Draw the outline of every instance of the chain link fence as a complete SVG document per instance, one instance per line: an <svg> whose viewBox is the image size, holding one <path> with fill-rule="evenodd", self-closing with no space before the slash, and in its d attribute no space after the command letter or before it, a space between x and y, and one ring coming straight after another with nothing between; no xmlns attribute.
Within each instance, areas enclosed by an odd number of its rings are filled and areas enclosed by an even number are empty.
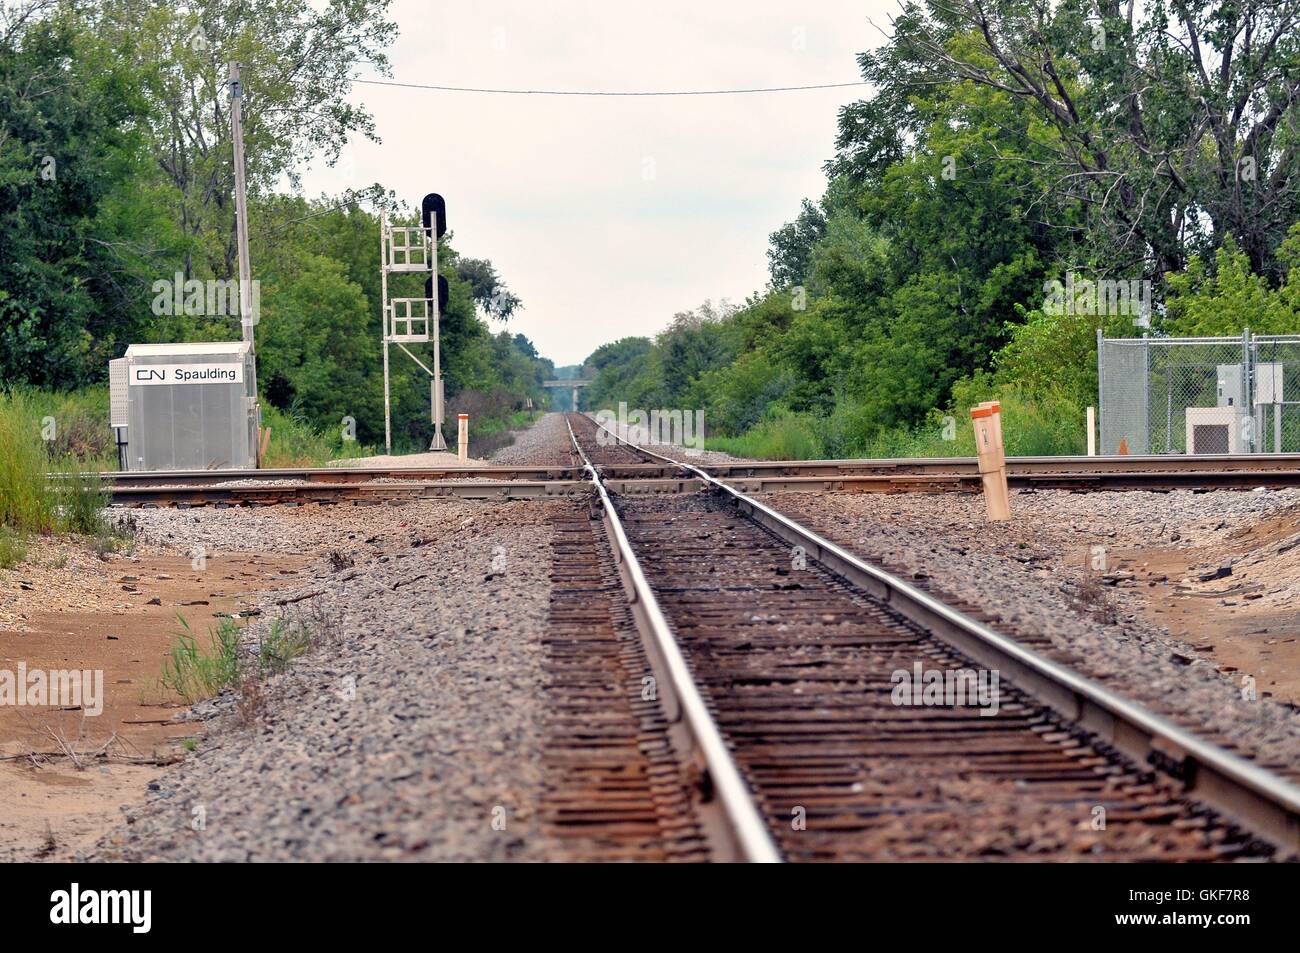
<svg viewBox="0 0 1300 953"><path fill-rule="evenodd" d="M1245 331L1240 337L1107 339L1098 334L1098 357L1101 454L1118 454L1122 445L1129 454L1300 452L1300 335L1262 336Z"/></svg>

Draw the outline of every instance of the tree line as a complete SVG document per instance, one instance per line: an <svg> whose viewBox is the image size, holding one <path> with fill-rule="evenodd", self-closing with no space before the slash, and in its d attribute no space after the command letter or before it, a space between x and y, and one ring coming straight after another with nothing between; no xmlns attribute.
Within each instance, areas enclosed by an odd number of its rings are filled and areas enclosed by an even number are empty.
<svg viewBox="0 0 1300 953"><path fill-rule="evenodd" d="M1236 334L1245 326L1266 333L1300 332L1300 108L1300 4L1292 0L914 0L902 4L883 43L857 60L873 94L840 110L835 154L826 163L828 190L770 236L769 284L738 307L706 305L677 315L657 338L627 338L599 348L587 361L598 377L585 396L590 405L701 408L721 447L787 456L946 451L967 406L996 395L1019 421L1014 452L1078 452L1084 447L1083 407L1096 402L1096 329L1110 336ZM1143 292L1120 303L1096 292L1117 282Z"/></svg>
<svg viewBox="0 0 1300 953"><path fill-rule="evenodd" d="M337 196L303 197L299 178L309 156L337 162L343 144L357 137L377 139L372 116L346 98L357 66L387 71L386 51L397 33L385 0L273 0L252 4L229 0L176 3L166 0L27 0L0 3L0 382L59 391L103 385L108 363L134 342L238 339L239 319L158 307L158 282L237 278L227 62L243 64L243 110L253 277L260 282L259 381L266 402L325 431L339 431L342 416L354 418L358 441L382 440L378 234L381 209L397 224L418 224L418 213L378 183ZM505 329L519 303L489 260L460 255L449 232L440 251L440 269L451 285L441 337L449 410L468 405L497 423L546 398L541 383L554 370L526 338ZM414 368L394 376L395 441L404 446L426 445L431 429L427 378ZM410 346L428 364L427 346Z"/></svg>

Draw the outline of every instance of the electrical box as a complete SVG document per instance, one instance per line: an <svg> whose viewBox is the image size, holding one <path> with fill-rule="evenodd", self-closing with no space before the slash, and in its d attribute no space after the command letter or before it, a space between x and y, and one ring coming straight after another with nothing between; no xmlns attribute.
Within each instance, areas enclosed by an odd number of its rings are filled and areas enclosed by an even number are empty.
<svg viewBox="0 0 1300 953"><path fill-rule="evenodd" d="M1255 365L1255 388L1252 401L1256 405L1265 405L1283 403L1285 399L1283 391L1283 371L1284 365L1280 363L1260 363Z"/></svg>
<svg viewBox="0 0 1300 953"><path fill-rule="evenodd" d="M130 345L124 358L110 363L110 391L113 427L118 436L119 452L127 470L194 470L256 467L259 420L255 389L254 357L249 343L231 342Z"/></svg>
<svg viewBox="0 0 1300 953"><path fill-rule="evenodd" d="M1245 405L1245 395L1242 364L1222 364L1217 366L1217 407L1241 407Z"/></svg>

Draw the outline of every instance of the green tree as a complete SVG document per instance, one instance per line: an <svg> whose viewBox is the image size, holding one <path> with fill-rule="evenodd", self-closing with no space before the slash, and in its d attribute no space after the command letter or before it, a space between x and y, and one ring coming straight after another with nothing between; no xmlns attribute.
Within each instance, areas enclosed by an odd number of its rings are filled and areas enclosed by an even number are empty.
<svg viewBox="0 0 1300 953"><path fill-rule="evenodd" d="M769 236L769 248L767 253L772 284L777 287L803 284L808 271L813 250L817 242L825 235L827 224L824 214L812 202L805 198L802 202L800 212L794 221L786 224Z"/></svg>
<svg viewBox="0 0 1300 953"><path fill-rule="evenodd" d="M0 381L22 381L61 388L84 383L104 373L107 360L139 330L143 315L127 305L133 304L135 253L126 232L157 227L156 240L166 243L167 232L139 201L137 190L148 191L135 158L143 105L132 91L137 78L128 68L100 57L79 15L71 9L32 3L0 28Z"/></svg>

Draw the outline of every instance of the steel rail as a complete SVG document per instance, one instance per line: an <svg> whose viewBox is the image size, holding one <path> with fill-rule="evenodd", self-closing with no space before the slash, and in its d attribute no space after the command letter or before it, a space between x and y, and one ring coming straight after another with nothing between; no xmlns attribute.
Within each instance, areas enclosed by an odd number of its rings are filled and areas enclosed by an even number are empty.
<svg viewBox="0 0 1300 953"><path fill-rule="evenodd" d="M176 486L204 486L222 482L294 482L332 484L363 483L377 479L450 480L469 478L540 480L564 480L581 479L581 468L569 466L538 466L440 467L342 467L159 471L111 471L97 474L104 483L117 486L171 485ZM50 479L59 479L63 474L50 474ZM662 467L647 468L659 472Z"/></svg>
<svg viewBox="0 0 1300 953"><path fill-rule="evenodd" d="M572 444L580 456L601 505L603 524L637 625L647 643L654 661L667 677L667 692L659 692L668 722L684 725L725 817L728 846L734 858L751 862L781 862L781 855L700 693L670 626L637 559L597 467L591 463L566 418Z"/></svg>
<svg viewBox="0 0 1300 953"><path fill-rule="evenodd" d="M1281 454L1163 455L1053 456L1007 456L1008 471L1023 474L1071 472L1112 473L1208 470L1228 472L1300 471L1300 453ZM764 472L796 473L826 475L901 472L928 473L958 473L979 472L975 457L909 457L905 458L856 458L790 461L739 461L705 465L701 468L717 475L738 475L745 471L759 476Z"/></svg>
<svg viewBox="0 0 1300 953"><path fill-rule="evenodd" d="M564 494L572 484L587 482L581 468L550 471L544 479L526 479L544 471L512 470L507 479L490 479L501 471L416 473L380 471L344 480L311 478L301 481L277 480L269 476L249 479L209 476L168 480L164 476L109 481L106 486L113 503L120 505L151 503L191 505L225 501L274 502L280 499L330 499L377 495L376 487L441 487L411 492L418 496L497 497L503 493L459 489L465 486L504 487L507 499ZM1069 473L1009 476L1009 486L1026 489L1065 491L1142 491L1153 492L1300 487L1300 472L1197 472L1165 473ZM748 474L752 467L734 468L743 472L733 475L730 468L700 468L746 492L889 493L977 493L983 489L978 474L920 473L816 475ZM680 467L626 465L601 467L611 487L621 493L690 493L703 487L694 477L684 477ZM368 482L376 478L388 480L384 483Z"/></svg>
<svg viewBox="0 0 1300 953"><path fill-rule="evenodd" d="M1008 483L1012 488L1039 490L1167 492L1177 490L1208 492L1216 490L1279 489L1300 486L1300 471L1225 471L1185 470L1140 472L1061 471L1056 473L1008 473ZM981 478L972 465L971 471L962 473L902 472L883 474L846 473L805 475L793 467L791 473L746 474L742 468L703 467L711 475L753 492L861 492L888 493L911 492L982 492Z"/></svg>
<svg viewBox="0 0 1300 953"><path fill-rule="evenodd" d="M295 485L205 486L115 486L109 488L110 504L115 507L131 508L148 507L255 506L352 503L359 505L451 497L466 499L499 500L530 499L588 494L590 488L585 480L515 481L466 482L434 481L408 481L380 484L332 483L308 483Z"/></svg>
<svg viewBox="0 0 1300 953"><path fill-rule="evenodd" d="M995 669L1056 712L1105 741L1139 764L1146 764L1182 783L1184 795L1213 809L1271 843L1286 857L1300 856L1300 787L1175 725L1163 717L991 629L888 572L866 562L785 515L689 464L679 464L715 491L731 499L741 511L785 541L805 548L806 554L927 629L981 665ZM595 421L600 429L651 458L667 462L668 458L632 443Z"/></svg>
<svg viewBox="0 0 1300 953"><path fill-rule="evenodd" d="M165 483L176 484L205 484L215 480L327 482L364 482L375 478L446 479L477 476L498 479L570 479L581 468L565 465L450 466L408 467L308 467L292 468L150 471L107 471L97 474L103 481L124 484ZM1300 454L1193 455L1189 456L1007 457L1009 475L1067 474L1100 475L1115 473L1219 473L1276 472L1293 476L1300 475ZM875 458L789 461L742 461L710 464L700 467L716 476L726 477L778 475L785 476L834 476L902 473L947 475L979 473L973 457L928 458ZM663 467L645 466L642 475L654 476ZM617 467L635 473L637 466ZM51 480L64 474L50 473Z"/></svg>

